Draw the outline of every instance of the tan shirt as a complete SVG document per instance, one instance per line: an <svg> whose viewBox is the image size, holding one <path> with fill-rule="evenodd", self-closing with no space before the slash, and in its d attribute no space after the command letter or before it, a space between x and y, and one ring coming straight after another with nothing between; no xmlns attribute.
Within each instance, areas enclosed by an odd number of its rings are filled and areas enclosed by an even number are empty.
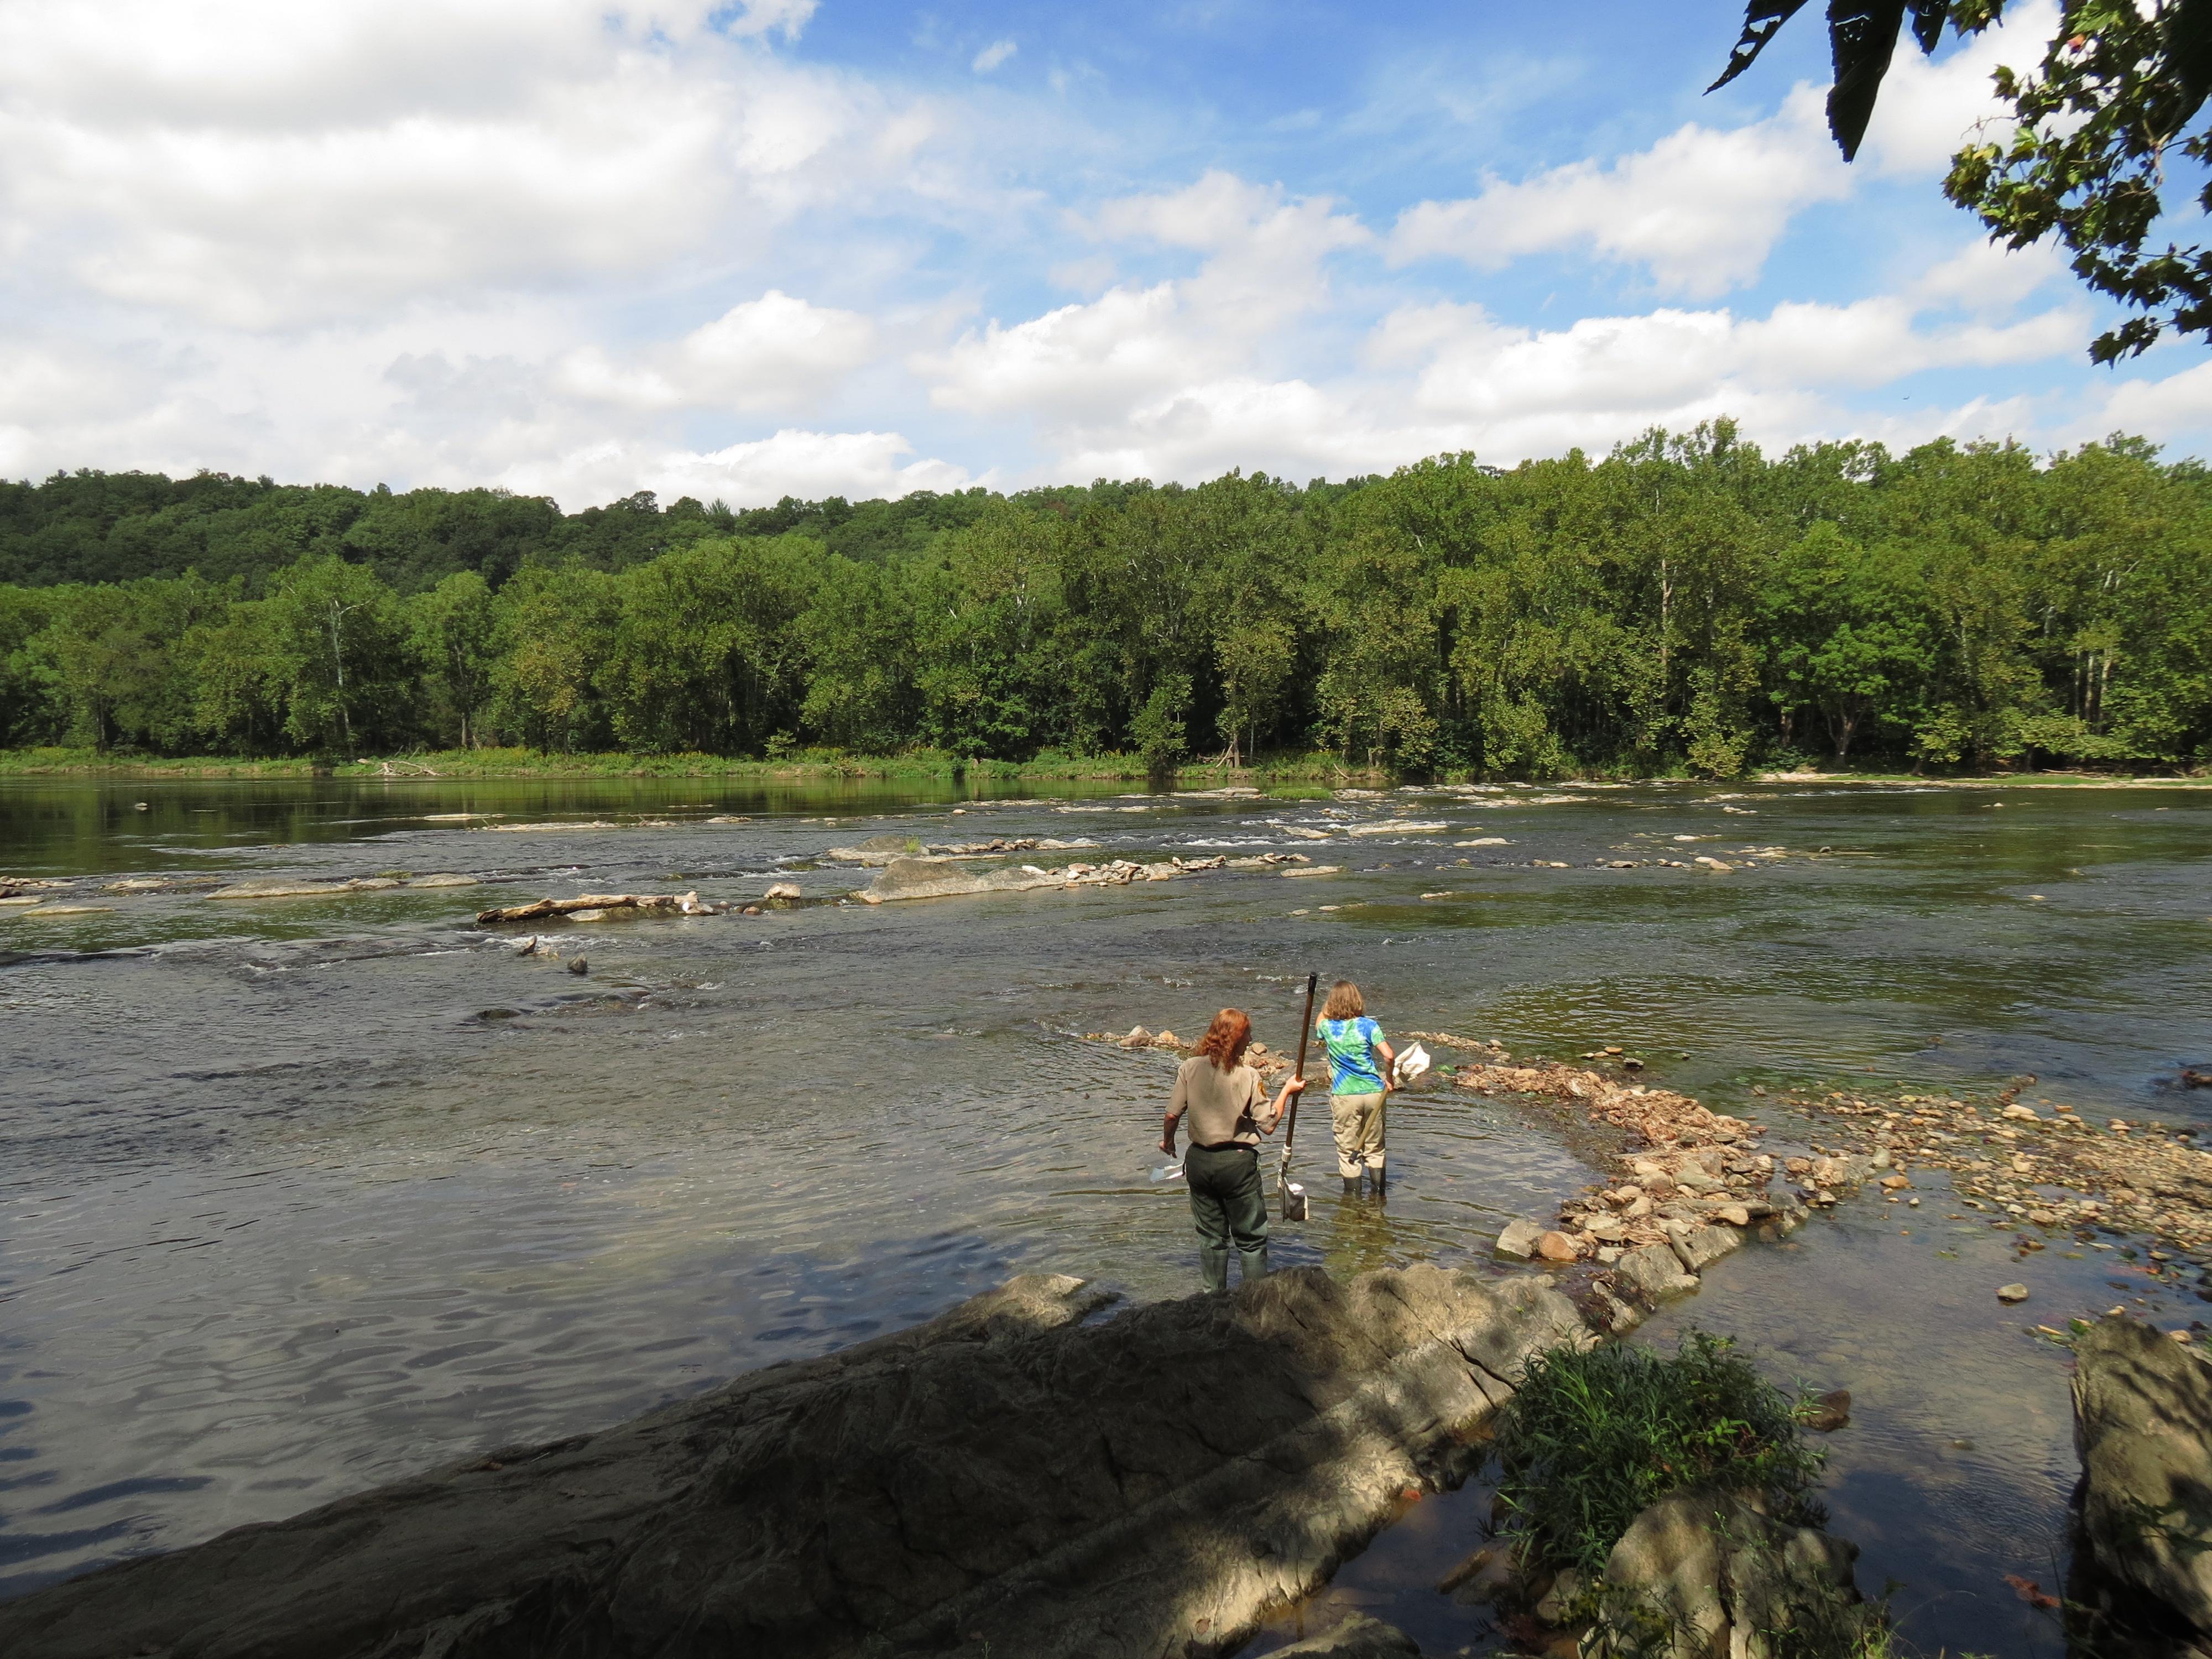
<svg viewBox="0 0 2212 1659"><path fill-rule="evenodd" d="M1224 1073L1207 1057L1195 1056L1182 1063L1176 1079L1170 1111L1184 1116L1193 1145L1216 1146L1230 1142L1257 1146L1262 1121L1271 1129L1273 1121L1267 1112L1269 1097L1258 1071L1244 1064Z"/></svg>

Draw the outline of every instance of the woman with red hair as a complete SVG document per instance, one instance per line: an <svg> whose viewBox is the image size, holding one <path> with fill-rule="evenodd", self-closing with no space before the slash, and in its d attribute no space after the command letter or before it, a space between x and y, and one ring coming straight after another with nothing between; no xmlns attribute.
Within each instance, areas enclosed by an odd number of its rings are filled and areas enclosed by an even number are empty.
<svg viewBox="0 0 2212 1659"><path fill-rule="evenodd" d="M1178 1070L1161 1144L1162 1152L1173 1155L1179 1123L1188 1114L1193 1142L1183 1164L1194 1224L1199 1236L1203 1288L1209 1291L1226 1290L1231 1245L1238 1254L1246 1283L1267 1274L1267 1208L1256 1151L1261 1134L1272 1134L1291 1097L1305 1087L1300 1078L1288 1079L1271 1105L1258 1071L1242 1061L1251 1036L1250 1018L1239 1009L1222 1009L1215 1017L1194 1054Z"/></svg>

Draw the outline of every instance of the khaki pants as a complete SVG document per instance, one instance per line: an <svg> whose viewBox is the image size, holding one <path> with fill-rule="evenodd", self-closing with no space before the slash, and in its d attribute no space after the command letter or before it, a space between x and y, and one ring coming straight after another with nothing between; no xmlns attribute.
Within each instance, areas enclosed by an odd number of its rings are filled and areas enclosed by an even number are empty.
<svg viewBox="0 0 2212 1659"><path fill-rule="evenodd" d="M1352 1095L1332 1095L1331 1105L1332 1123L1341 1176L1348 1179L1359 1176L1363 1165L1378 1171L1384 1167L1385 1095L1380 1092Z"/></svg>

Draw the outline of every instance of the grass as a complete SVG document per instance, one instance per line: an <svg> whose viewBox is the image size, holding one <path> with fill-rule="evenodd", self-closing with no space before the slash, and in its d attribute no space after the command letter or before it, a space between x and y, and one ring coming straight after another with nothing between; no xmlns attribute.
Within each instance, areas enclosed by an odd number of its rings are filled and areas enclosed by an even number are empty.
<svg viewBox="0 0 2212 1659"><path fill-rule="evenodd" d="M1537 1357L1500 1419L1496 1446L1503 1470L1497 1505L1523 1560L1578 1571L1588 1583L1598 1578L1614 1545L1641 1511L1673 1492L1703 1484L1761 1492L1775 1519L1817 1525L1823 1515L1812 1496L1825 1456L1804 1441L1796 1419L1798 1403L1762 1378L1729 1340L1692 1330L1672 1358L1628 1346L1607 1345L1584 1352L1560 1349Z"/></svg>

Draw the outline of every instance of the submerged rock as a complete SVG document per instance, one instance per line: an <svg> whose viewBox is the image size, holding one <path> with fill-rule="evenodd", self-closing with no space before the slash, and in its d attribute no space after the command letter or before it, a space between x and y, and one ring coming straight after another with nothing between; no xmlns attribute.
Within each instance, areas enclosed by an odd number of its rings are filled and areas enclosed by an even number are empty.
<svg viewBox="0 0 2212 1659"><path fill-rule="evenodd" d="M873 1654L1111 1659L1233 1650L1269 1608L1308 1594L1394 1514L1404 1494L1459 1479L1481 1454L1468 1440L1537 1351L1592 1340L1567 1301L1534 1275L1500 1280L1424 1264L1338 1282L1315 1267L1086 1323L1108 1297L1067 1277L1022 1278L924 1325L805 1363L776 1365L605 1431L491 1453L173 1553L126 1562L0 1606L0 1651L70 1659L151 1651L212 1659L328 1659L431 1652L453 1659L720 1656L802 1659Z"/></svg>
<svg viewBox="0 0 2212 1659"><path fill-rule="evenodd" d="M2185 1626L2203 1646L2212 1636L2212 1370L2188 1347L2127 1315L2102 1317L2075 1342L2077 1367L2073 1386L2076 1447L2082 1462L2076 1566L2087 1582L2074 1600L2102 1605L2135 1628ZM2192 1650L2177 1638L2166 1651Z"/></svg>
<svg viewBox="0 0 2212 1659"><path fill-rule="evenodd" d="M1419 1659L1422 1651L1413 1639L1398 1628L1356 1612L1330 1632L1276 1650L1276 1659Z"/></svg>

